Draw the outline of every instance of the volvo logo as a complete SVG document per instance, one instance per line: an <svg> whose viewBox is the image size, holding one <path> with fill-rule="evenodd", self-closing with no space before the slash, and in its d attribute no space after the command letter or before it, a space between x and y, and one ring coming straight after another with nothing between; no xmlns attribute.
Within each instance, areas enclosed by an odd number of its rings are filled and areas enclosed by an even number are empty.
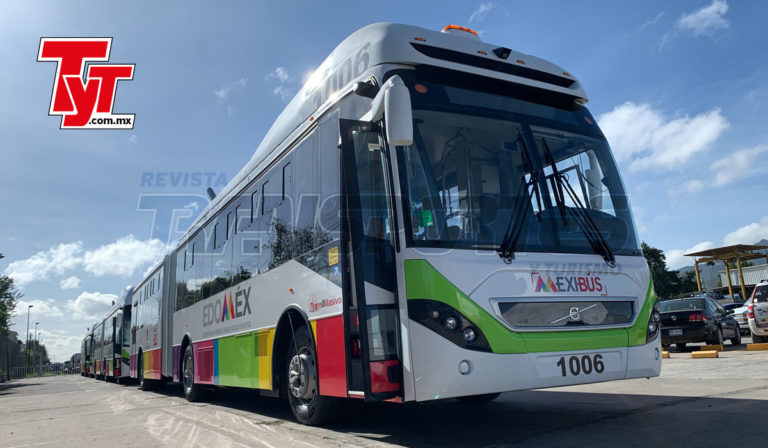
<svg viewBox="0 0 768 448"><path fill-rule="evenodd" d="M589 310L599 305L598 303L594 303L581 309L577 306L571 306L569 309L568 314L562 317L550 322L550 324L556 324L567 319L577 322L581 320L581 313L585 311Z"/></svg>

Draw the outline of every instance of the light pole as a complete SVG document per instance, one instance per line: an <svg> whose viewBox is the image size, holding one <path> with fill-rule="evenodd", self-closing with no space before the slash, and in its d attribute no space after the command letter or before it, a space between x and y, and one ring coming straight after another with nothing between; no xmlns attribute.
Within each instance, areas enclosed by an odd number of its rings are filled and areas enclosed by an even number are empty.
<svg viewBox="0 0 768 448"><path fill-rule="evenodd" d="M25 349L25 370L28 365L29 349L29 325L30 309L34 306L31 304L29 305L28 306L28 315L27 324L26 337L27 341Z"/></svg>

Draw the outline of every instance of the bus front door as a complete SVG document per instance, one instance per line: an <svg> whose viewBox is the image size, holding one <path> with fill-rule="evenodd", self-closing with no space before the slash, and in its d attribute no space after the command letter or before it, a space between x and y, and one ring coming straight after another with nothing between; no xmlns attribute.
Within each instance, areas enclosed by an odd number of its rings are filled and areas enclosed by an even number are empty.
<svg viewBox="0 0 768 448"><path fill-rule="evenodd" d="M402 395L402 370L396 287L394 219L386 148L379 126L374 123L340 120L342 164L342 219L344 231L342 252L343 256L345 330L348 366L348 390L364 392L365 400L388 400Z"/></svg>

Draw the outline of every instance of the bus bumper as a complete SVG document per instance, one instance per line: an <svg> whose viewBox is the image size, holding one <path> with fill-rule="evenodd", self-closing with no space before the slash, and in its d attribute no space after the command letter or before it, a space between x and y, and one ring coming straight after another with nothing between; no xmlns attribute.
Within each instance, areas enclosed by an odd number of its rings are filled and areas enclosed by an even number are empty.
<svg viewBox="0 0 768 448"><path fill-rule="evenodd" d="M644 345L638 346L562 352L545 352L518 354L497 354L463 349L421 325L415 323L411 328L411 353L413 362L410 367L413 378L413 395L406 393L406 400L424 401L470 395L590 383L633 378L645 378L659 375L661 367L661 346L659 337Z"/></svg>

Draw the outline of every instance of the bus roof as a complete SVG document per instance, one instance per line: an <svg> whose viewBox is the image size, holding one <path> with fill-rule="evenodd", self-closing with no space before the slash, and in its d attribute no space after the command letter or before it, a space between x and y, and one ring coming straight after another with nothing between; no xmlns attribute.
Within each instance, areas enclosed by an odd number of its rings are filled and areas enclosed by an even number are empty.
<svg viewBox="0 0 768 448"><path fill-rule="evenodd" d="M300 126L308 120L327 103L334 101L339 93L345 91L369 69L381 64L397 64L410 66L425 65L437 66L526 85L564 94L582 103L587 103L587 97L579 82L560 67L543 59L479 40L475 35L465 37L453 30L441 32L408 25L389 23L375 23L357 30L340 43L308 79L306 83L280 114L259 145L248 162L217 195L200 214L182 238L181 243L197 231L210 215L267 167L273 155Z"/></svg>

